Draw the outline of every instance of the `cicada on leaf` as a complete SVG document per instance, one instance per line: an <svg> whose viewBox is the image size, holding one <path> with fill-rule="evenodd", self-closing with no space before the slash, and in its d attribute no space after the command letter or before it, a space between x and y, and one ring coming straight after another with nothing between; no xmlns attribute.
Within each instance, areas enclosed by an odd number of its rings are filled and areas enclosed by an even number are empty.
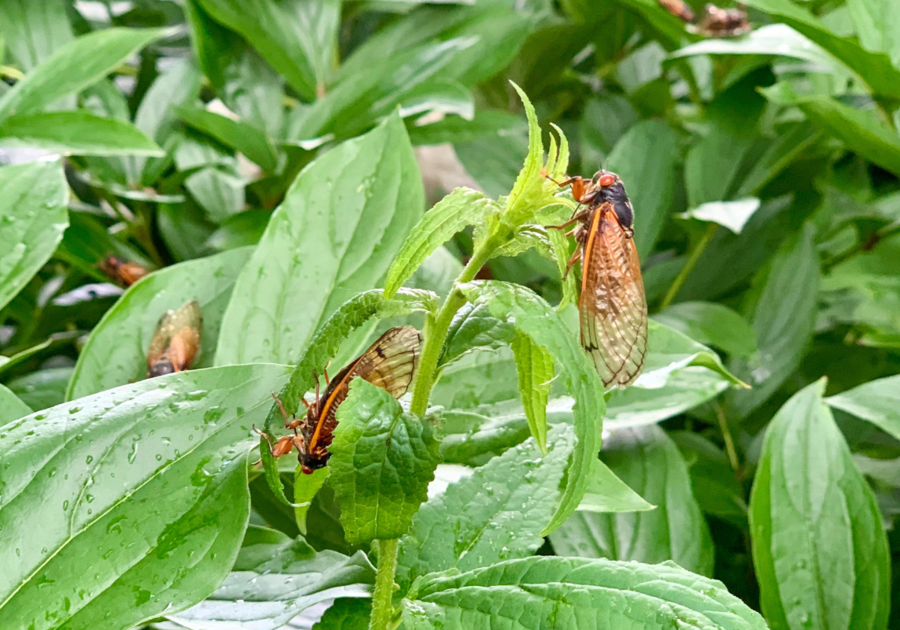
<svg viewBox="0 0 900 630"><path fill-rule="evenodd" d="M356 376L386 390L395 398L399 398L407 392L417 369L422 335L412 326L390 328L361 355L330 379L325 371L326 385L324 393L320 393L317 381L314 403L309 404L301 398L308 411L300 418L289 416L280 400L273 395L285 419L286 428L293 430L293 434L281 438L269 448L275 458L284 455L297 448L302 472L309 474L325 466L330 456L329 449L337 423L336 414L338 408L348 395L350 383Z"/></svg>
<svg viewBox="0 0 900 630"><path fill-rule="evenodd" d="M109 254L97 264L102 272L122 287L127 288L148 274L149 270L145 267L136 263L124 260L111 254Z"/></svg>
<svg viewBox="0 0 900 630"><path fill-rule="evenodd" d="M163 314L159 320L147 354L148 378L179 372L189 369L195 359L200 347L202 323L202 310L197 300L190 300L176 310L170 310Z"/></svg>
<svg viewBox="0 0 900 630"><path fill-rule="evenodd" d="M581 292L579 302L581 344L592 358L605 387L626 387L635 381L641 373L647 349L648 325L647 305L638 255L633 238L634 211L621 180L617 174L601 169L590 181L578 176L557 183L561 186L571 186L572 196L580 204L569 221L553 228L564 229L574 224L580 223L569 235L575 236L578 246L567 267L566 274L579 259L583 260Z"/></svg>

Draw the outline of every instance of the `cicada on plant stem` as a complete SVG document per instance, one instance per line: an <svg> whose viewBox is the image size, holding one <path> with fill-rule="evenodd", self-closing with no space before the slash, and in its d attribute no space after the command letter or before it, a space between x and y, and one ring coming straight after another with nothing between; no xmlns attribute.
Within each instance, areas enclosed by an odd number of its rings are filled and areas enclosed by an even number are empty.
<svg viewBox="0 0 900 630"><path fill-rule="evenodd" d="M100 270L119 285L126 288L130 286L148 274L149 270L145 267L139 264L122 259L111 254L109 254L97 264Z"/></svg>
<svg viewBox="0 0 900 630"><path fill-rule="evenodd" d="M330 456L329 449L337 423L336 414L338 408L348 395L350 383L356 376L386 390L395 398L399 398L407 392L417 369L422 339L420 333L412 326L390 328L361 355L330 379L325 370L326 388L321 396L317 379L314 403L301 399L308 411L300 418L290 416L277 396L273 395L285 420L285 426L294 433L281 438L274 444L269 444L272 455L278 457L290 453L296 446L302 472L309 474L325 466ZM264 432L256 431L261 435L268 439Z"/></svg>
<svg viewBox="0 0 900 630"><path fill-rule="evenodd" d="M573 235L579 244L567 266L566 275L579 259L583 260L581 291L579 302L581 344L592 358L605 387L626 387L635 381L641 372L647 350L648 325L646 301L638 254L633 239L634 210L619 175L601 169L590 181L577 176L556 183L561 186L570 186L573 197L579 204L570 220L553 228L564 229L574 224L580 223L569 235Z"/></svg>
<svg viewBox="0 0 900 630"><path fill-rule="evenodd" d="M189 369L195 359L200 347L202 323L202 310L197 300L190 300L176 310L170 310L163 314L158 323L147 354L148 378L160 376Z"/></svg>

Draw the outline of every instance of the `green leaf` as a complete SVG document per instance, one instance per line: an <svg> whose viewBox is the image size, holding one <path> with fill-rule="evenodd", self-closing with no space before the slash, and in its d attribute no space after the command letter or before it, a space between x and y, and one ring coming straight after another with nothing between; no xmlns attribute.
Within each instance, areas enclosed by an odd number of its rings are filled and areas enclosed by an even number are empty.
<svg viewBox="0 0 900 630"><path fill-rule="evenodd" d="M219 226L207 239L205 244L206 248L216 251L224 251L237 248L257 245L265 230L272 213L271 211L251 209L226 217Z"/></svg>
<svg viewBox="0 0 900 630"><path fill-rule="evenodd" d="M676 167L681 158L678 134L669 124L661 120L650 120L637 123L628 130L616 144L610 153L607 168L620 176L627 189L634 208L634 239L639 253L646 257L651 253L668 215L674 196Z"/></svg>
<svg viewBox="0 0 900 630"><path fill-rule="evenodd" d="M0 5L0 23L4 24L3 33L6 49L25 72L29 72L50 56L56 49L72 40L73 36L67 15L65 2L52 0L47 2L33 2L27 1L5 2Z"/></svg>
<svg viewBox="0 0 900 630"><path fill-rule="evenodd" d="M298 465L295 474L293 493L295 519L300 533L305 535L307 531L307 516L315 496L324 484L330 473L328 467L314 471L310 476L302 472L302 466ZM269 487L273 486L270 480Z"/></svg>
<svg viewBox="0 0 900 630"><path fill-rule="evenodd" d="M761 189L787 168L792 165L798 156L817 143L822 138L822 133L818 130L808 120L780 129L779 134L769 145L745 176L735 196L739 198L757 195Z"/></svg>
<svg viewBox="0 0 900 630"><path fill-rule="evenodd" d="M871 381L842 393L825 399L826 403L832 407L836 408L868 421L889 434L900 439L900 376L892 376Z"/></svg>
<svg viewBox="0 0 900 630"><path fill-rule="evenodd" d="M100 117L80 111L16 115L4 121L0 130L0 146L13 147L40 148L65 154L90 155L137 155L158 156L166 154L158 145L130 123Z"/></svg>
<svg viewBox="0 0 900 630"><path fill-rule="evenodd" d="M329 461L330 483L341 506L341 520L348 543L357 544L379 539L399 538L408 530L413 516L427 497L427 485L434 477L434 470L439 461L439 441L429 423L403 411L399 403L385 390L360 379L355 379L350 386L350 393L338 409L333 441L329 449L332 455Z"/></svg>
<svg viewBox="0 0 900 630"><path fill-rule="evenodd" d="M653 425L637 429L616 430L605 442L601 458L614 474L656 508L650 511L604 514L579 511L550 536L551 541L558 555L589 557L656 563L670 560L691 571L707 575L712 574L714 549L708 528L692 492L688 469L677 447L662 429Z"/></svg>
<svg viewBox="0 0 900 630"><path fill-rule="evenodd" d="M767 429L750 503L750 514L754 564L760 586L762 607L773 628L886 628L889 611L890 589L890 555L879 509L869 485L855 467L849 449L822 397L825 386L824 378L795 394L779 411Z"/></svg>
<svg viewBox="0 0 900 630"><path fill-rule="evenodd" d="M302 611L315 604L329 600L339 593L341 597L366 597L375 578L375 570L362 551L350 557L331 550L316 551L302 538L292 539L278 531L250 526L232 571L218 589L203 602L170 618L177 623L198 630L214 630L223 626L236 630L274 630L281 628Z"/></svg>
<svg viewBox="0 0 900 630"><path fill-rule="evenodd" d="M554 358L559 366L564 386L577 403L573 410L577 442L567 472L567 484L554 517L544 530L544 534L557 528L576 508L583 496L590 476L592 460L599 447L602 416L605 410L602 384L589 359L559 316L543 299L521 286L498 282L474 282L460 287L467 299L477 305L486 305L491 315L515 326L517 330L531 337L532 341L547 350Z"/></svg>
<svg viewBox="0 0 900 630"><path fill-rule="evenodd" d="M535 557L504 562L456 575L433 574L419 582L416 597L403 603L404 627L410 630L429 630L433 628L490 628L507 626L511 623L523 630L539 630L548 627L548 621L558 628L577 627L581 630L602 630L616 628L639 628L643 630L667 630L674 628L713 630L767 630L762 617L726 591L721 582L700 577L670 563L652 566L638 563L623 563L600 559Z"/></svg>
<svg viewBox="0 0 900 630"><path fill-rule="evenodd" d="M716 516L732 523L745 530L748 528L747 521L748 508L744 496L744 491L725 453L708 440L697 433L686 431L678 431L669 434L680 450L689 469L694 495L700 508L704 513Z"/></svg>
<svg viewBox="0 0 900 630"><path fill-rule="evenodd" d="M345 598L339 598L325 612L319 621L313 626L313 630L368 630L371 613L371 602L366 600Z"/></svg>
<svg viewBox="0 0 900 630"><path fill-rule="evenodd" d="M636 386L651 389L659 388L665 386L670 375L682 368L693 366L701 366L716 373L734 385L743 386L743 383L723 366L721 360L715 352L677 331L651 320L648 325L648 339L652 340L653 348L645 359L643 371Z"/></svg>
<svg viewBox="0 0 900 630"><path fill-rule="evenodd" d="M851 150L870 161L895 174L900 174L900 142L895 131L875 119L874 112L866 112L841 103L829 97L820 95L796 95L789 83L779 83L770 88L759 90L771 101L778 104L795 106L802 110L813 124L840 140Z"/></svg>
<svg viewBox="0 0 900 630"><path fill-rule="evenodd" d="M0 167L0 309L12 300L51 256L59 243L68 224L67 210L68 188L60 159Z"/></svg>
<svg viewBox="0 0 900 630"><path fill-rule="evenodd" d="M8 383L9 389L33 410L39 411L58 405L65 401L66 389L73 372L73 367L46 368L12 379Z"/></svg>
<svg viewBox="0 0 900 630"><path fill-rule="evenodd" d="M732 201L721 201L705 203L684 213L683 217L695 219L706 222L711 222L725 227L735 234L740 234L747 222L760 207L760 201L756 198L746 198Z"/></svg>
<svg viewBox="0 0 900 630"><path fill-rule="evenodd" d="M221 583L234 563L249 516L246 452L253 443L249 426L262 420L271 389L287 377L284 367L255 365L184 372L117 388L17 420L3 427L0 437L0 456L6 464L0 477L0 525L13 544L0 548L0 564L5 567L0 584L0 626L9 627L129 628L163 614L182 610L206 597Z"/></svg>
<svg viewBox="0 0 900 630"><path fill-rule="evenodd" d="M24 114L38 111L67 95L78 92L103 78L138 50L167 33L164 29L142 29L108 28L82 36L59 48L42 63L28 74L0 98L0 121L4 121L14 114Z"/></svg>
<svg viewBox="0 0 900 630"><path fill-rule="evenodd" d="M583 167L586 173L599 171L607 161L607 157L625 132L640 120L640 116L626 97L619 95L610 95L599 97L594 97L586 102L579 126Z"/></svg>
<svg viewBox="0 0 900 630"><path fill-rule="evenodd" d="M865 48L871 51L885 52L890 58L896 68L900 62L900 39L898 35L900 24L897 20L897 14L892 3L888 0L848 0L847 6L861 44Z"/></svg>
<svg viewBox="0 0 900 630"><path fill-rule="evenodd" d="M417 124L409 129L411 141L415 145L435 145L445 143L456 143L467 142L495 134L503 133L521 125L521 121L518 116L499 110L485 110L479 109L470 120L462 117L453 115L447 116L442 120L427 124Z"/></svg>
<svg viewBox="0 0 900 630"><path fill-rule="evenodd" d="M585 495L577 509L580 512L611 513L645 511L655 509L656 506L652 505L646 501L617 476L605 463L598 459L594 462L592 475ZM558 534L562 530L558 530L554 535Z"/></svg>
<svg viewBox="0 0 900 630"><path fill-rule="evenodd" d="M747 358L757 351L756 333L743 317L729 308L720 304L709 302L680 302L653 316L655 320L701 343L719 348L731 356Z"/></svg>
<svg viewBox="0 0 900 630"><path fill-rule="evenodd" d="M856 72L872 89L876 94L890 98L900 98L900 71L892 65L890 58L886 54L869 52L850 38L841 37L832 32L819 20L804 9L787 0L748 0L747 4L752 7L768 14L791 27L827 51Z"/></svg>
<svg viewBox="0 0 900 630"><path fill-rule="evenodd" d="M746 379L753 389L732 392L728 400L729 414L742 419L769 398L798 366L814 329L819 279L819 261L814 242L814 228L808 225L802 232L786 241L773 258L767 271L758 278L760 292L751 316L751 324L756 333L759 352L752 360L732 359L728 365L738 376Z"/></svg>
<svg viewBox="0 0 900 630"><path fill-rule="evenodd" d="M189 107L184 105L177 108L178 116L189 125L213 137L226 145L243 154L267 172L274 172L278 164L278 156L274 147L263 131L247 123L234 120L198 107Z"/></svg>
<svg viewBox="0 0 900 630"><path fill-rule="evenodd" d="M423 216L406 238L389 271L385 283L385 298L391 298L433 252L465 227L479 223L489 213L499 213L499 206L483 194L465 187L459 187L445 197Z"/></svg>
<svg viewBox="0 0 900 630"><path fill-rule="evenodd" d="M382 125L364 136L348 141L322 155L301 172L274 213L256 251L236 282L234 297L226 311L216 359L217 364L269 361L294 362L325 320L354 293L375 287L383 278L402 243L420 216L424 200L421 178L404 128L398 116L393 116Z"/></svg>
<svg viewBox="0 0 900 630"><path fill-rule="evenodd" d="M530 430L542 453L547 454L547 426L546 409L550 391L550 385L555 373L553 358L543 347L533 342L528 335L518 332L511 345L517 368L520 395Z"/></svg>
<svg viewBox="0 0 900 630"><path fill-rule="evenodd" d="M448 569L469 570L487 566L498 561L531 556L543 543L542 532L553 516L560 493L560 486L575 440L571 427L561 427L552 431L551 450L544 456L533 439L507 451L447 488L445 492L430 499L415 516L409 533L400 541L397 580L405 589L419 576Z"/></svg>
<svg viewBox="0 0 900 630"><path fill-rule="evenodd" d="M473 140L457 142L454 146L455 153L467 172L489 196L498 197L508 194L514 184L522 166L522 155L528 151L528 138L525 124L520 124L510 129Z"/></svg>
<svg viewBox="0 0 900 630"><path fill-rule="evenodd" d="M11 391L2 385L0 385L0 427L31 413L33 412L26 404Z"/></svg>
<svg viewBox="0 0 900 630"><path fill-rule="evenodd" d="M324 92L333 62L333 51L340 20L340 0L326 0L322 2L312 3L301 0L261 0L250 13L239 0L199 0L199 4L213 19L239 34L256 49L263 58L284 76L288 83L306 100L311 101Z"/></svg>
<svg viewBox="0 0 900 630"><path fill-rule="evenodd" d="M68 399L72 400L144 378L147 373L147 352L160 316L170 309L176 309L189 300L197 300L202 308L203 318L200 349L192 367L198 368L211 366L224 311L229 301L236 278L252 253L249 247L170 266L152 273L133 285L95 327L80 355L68 391Z"/></svg>

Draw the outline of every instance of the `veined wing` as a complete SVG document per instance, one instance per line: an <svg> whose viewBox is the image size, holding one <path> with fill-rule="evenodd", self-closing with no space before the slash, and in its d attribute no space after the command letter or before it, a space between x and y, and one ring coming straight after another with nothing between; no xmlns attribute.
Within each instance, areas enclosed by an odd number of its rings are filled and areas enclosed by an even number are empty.
<svg viewBox="0 0 900 630"><path fill-rule="evenodd" d="M582 288L579 305L582 346L590 353L605 387L615 386L624 387L632 383L640 374L647 348L647 307L637 251L633 240L620 225L611 204L605 202L595 210L584 250Z"/></svg>
<svg viewBox="0 0 900 630"><path fill-rule="evenodd" d="M152 366L166 355L178 372L190 366L199 349L200 343L200 331L202 327L202 312L200 304L193 300L186 303L176 310L167 311L160 319L157 325L155 333L148 350L147 358L148 366Z"/></svg>
<svg viewBox="0 0 900 630"><path fill-rule="evenodd" d="M339 372L332 380L324 395L315 430L309 442L309 450L314 451L320 440L329 444L334 427L336 409L347 397L350 381L357 376L389 392L393 397L398 398L406 393L417 369L421 342L421 336L413 326L390 328L364 352L359 358Z"/></svg>

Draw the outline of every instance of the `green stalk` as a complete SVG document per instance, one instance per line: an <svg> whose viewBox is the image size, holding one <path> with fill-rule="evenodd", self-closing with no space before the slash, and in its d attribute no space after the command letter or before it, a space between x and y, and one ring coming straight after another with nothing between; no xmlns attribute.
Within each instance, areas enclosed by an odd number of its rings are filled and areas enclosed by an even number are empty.
<svg viewBox="0 0 900 630"><path fill-rule="evenodd" d="M691 253L689 258L673 282L661 303L660 310L664 310L673 302L685 281L699 260L700 257L710 243L718 228L718 224L710 222L707 227L706 231L697 245Z"/></svg>
<svg viewBox="0 0 900 630"><path fill-rule="evenodd" d="M377 541L378 549L378 556L376 580L372 601L373 608L369 626L369 630L387 630L393 617L393 609L392 600L395 574L398 555L399 539L385 539Z"/></svg>
<svg viewBox="0 0 900 630"><path fill-rule="evenodd" d="M410 411L419 416L424 416L437 374L437 366L450 326L455 315L467 301L459 289L454 287L441 309L436 318L429 318L425 328L425 339L414 387ZM455 285L463 284L471 281L493 253L497 239L488 237L475 252L457 279Z"/></svg>

